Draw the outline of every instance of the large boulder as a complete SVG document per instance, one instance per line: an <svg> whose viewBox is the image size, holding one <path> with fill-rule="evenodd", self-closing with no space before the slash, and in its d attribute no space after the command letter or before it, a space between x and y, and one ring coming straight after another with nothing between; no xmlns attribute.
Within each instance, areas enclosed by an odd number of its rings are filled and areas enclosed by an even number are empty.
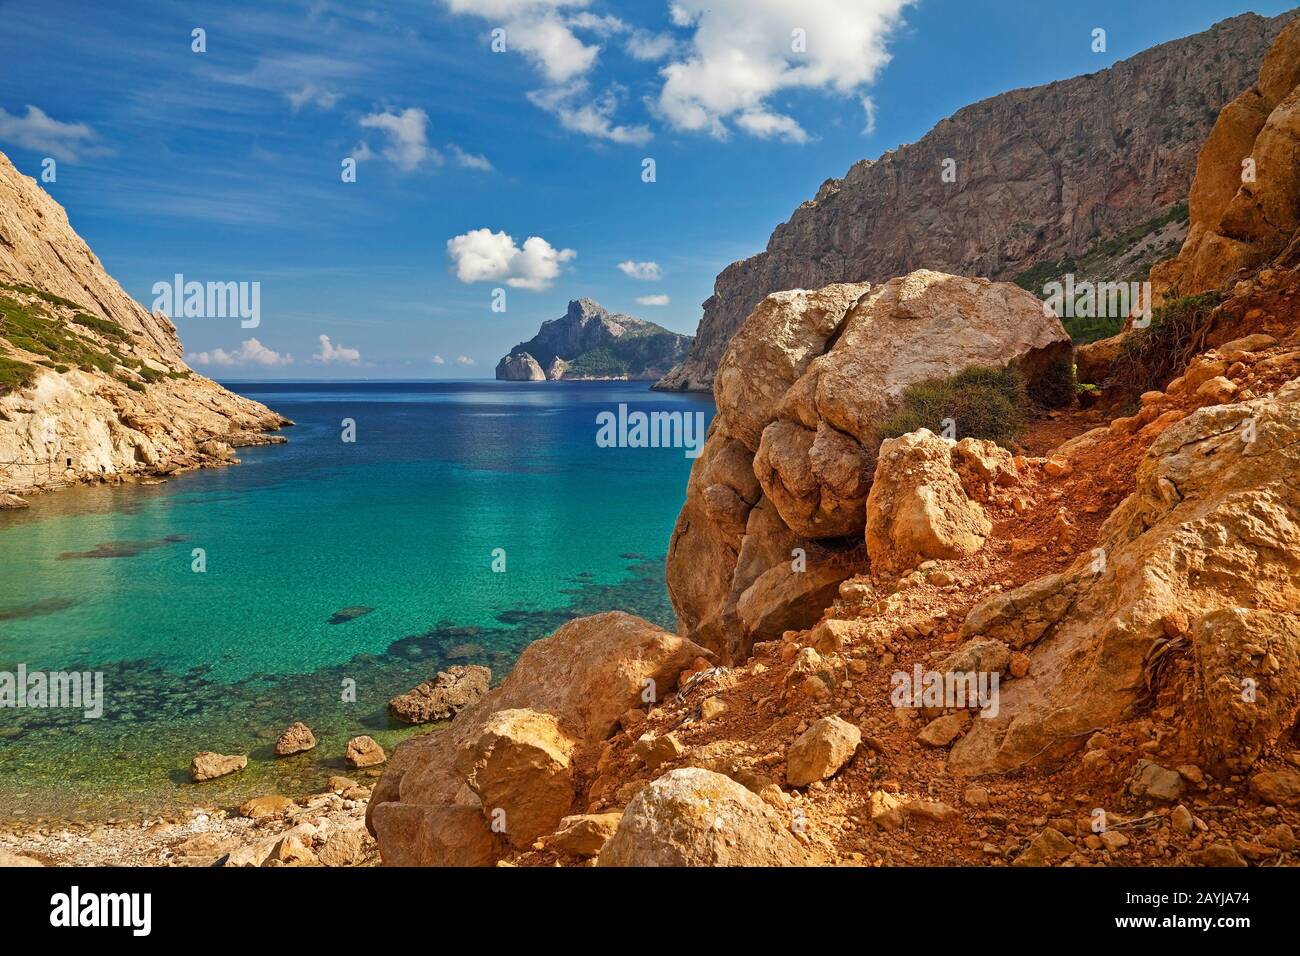
<svg viewBox="0 0 1300 956"><path fill-rule="evenodd" d="M368 821L378 841L383 862L392 865L477 865L491 863L505 851L503 841L492 829L492 812L466 778L477 762L462 763L461 750L481 742L493 716L503 711L526 710L554 718L554 727L578 749L602 743L616 728L621 714L663 698L675 688L679 675L699 656L711 656L705 648L626 613L612 612L574 620L524 650L511 673L495 688L460 712L445 730L410 738L396 748L369 801ZM507 812L505 824L508 833L512 816Z"/></svg>
<svg viewBox="0 0 1300 956"><path fill-rule="evenodd" d="M868 503L865 536L867 551L874 571L904 571L915 567L927 559L960 558L980 550L993 527L980 505L968 495L957 467L957 444L923 429L881 443ZM996 468L996 445L985 455L971 457L986 468Z"/></svg>
<svg viewBox="0 0 1300 956"><path fill-rule="evenodd" d="M389 701L389 712L396 719L409 724L421 724L448 719L486 694L490 686L491 672L488 667L456 665L437 673L433 681L425 681L406 693L396 696Z"/></svg>
<svg viewBox="0 0 1300 956"><path fill-rule="evenodd" d="M730 342L714 385L717 414L688 484L687 498L670 543L666 579L682 633L731 660L745 657L753 643L773 636L768 621L817 619L822 587L772 587L784 573L767 574L804 554L807 573L850 575L855 569L837 556L861 546L882 421L896 408L906 388L924 380L950 377L973 365L1021 367L1032 392L1062 373L1071 353L1067 334L1034 296L1015 286L921 271L879 285L837 284L818 290L775 293L763 300ZM769 598L783 593L802 606L775 607ZM768 594L762 602L746 593L757 588Z"/></svg>
<svg viewBox="0 0 1300 956"><path fill-rule="evenodd" d="M1030 648L1031 672L1001 688L998 716L978 721L950 753L950 767L959 773L979 774L1052 761L1078 748L1091 732L1117 721L1146 699L1156 660L1165 655L1190 654L1195 666L1188 744L1202 749L1203 763L1223 772L1241 772L1250 766L1264 748L1290 733L1300 707L1300 483L1300 380L1294 380L1272 397L1203 408L1165 430L1149 449L1138 470L1136 490L1106 519L1094 550L1081 555L1070 568L976 605L963 624L965 636L1000 640L1016 649Z"/></svg>
<svg viewBox="0 0 1300 956"><path fill-rule="evenodd" d="M727 776L700 768L684 768L668 772L639 791L626 808L614 834L604 846L596 862L600 866L800 866L810 862L806 851L793 835L788 821L759 797Z"/></svg>
<svg viewBox="0 0 1300 956"><path fill-rule="evenodd" d="M477 795L496 832L503 833L516 848L526 847L539 837L552 832L568 812L575 793L571 761L576 742L561 729L555 716L526 709L507 709L490 716L477 739L469 741L457 755L457 771Z"/></svg>

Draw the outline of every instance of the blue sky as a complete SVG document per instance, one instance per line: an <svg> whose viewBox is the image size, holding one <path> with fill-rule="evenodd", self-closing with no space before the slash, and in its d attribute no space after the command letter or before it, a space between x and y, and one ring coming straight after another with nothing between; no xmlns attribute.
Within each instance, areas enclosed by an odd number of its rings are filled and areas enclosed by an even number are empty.
<svg viewBox="0 0 1300 956"><path fill-rule="evenodd" d="M108 3L0 0L0 146L26 174L39 176L45 157L57 160L57 181L46 185L112 274L147 307L155 284L181 272L188 280L260 282L261 325L251 330L228 318L177 319L184 342L201 370L218 378L489 377L498 358L579 296L691 333L721 268L762 249L774 225L852 163L921 137L935 122L962 106L999 92L1085 73L1247 10L1271 16L1289 8L1286 2L977 0L452 0ZM357 182L342 181L342 162L357 159ZM506 312L490 309L495 288L506 288ZM1096 27L1106 29L1106 52L1090 49ZM642 160L654 158L656 182L642 182ZM192 50L195 28L206 30L206 51ZM496 28L504 30L504 52L491 49Z"/></svg>

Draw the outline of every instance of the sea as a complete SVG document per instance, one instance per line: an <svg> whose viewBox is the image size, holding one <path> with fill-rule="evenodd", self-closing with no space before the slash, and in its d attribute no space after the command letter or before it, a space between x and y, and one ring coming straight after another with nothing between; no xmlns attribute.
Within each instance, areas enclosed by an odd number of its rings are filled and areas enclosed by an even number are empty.
<svg viewBox="0 0 1300 956"><path fill-rule="evenodd" d="M230 382L227 386L294 419L286 444L240 449L238 466L192 472L162 482L81 487L33 497L29 510L0 512L0 674L101 673L104 711L97 718L75 708L0 706L0 820L128 820L200 806L232 806L254 795L318 793L330 775L350 773L342 758L349 738L368 734L389 750L411 733L436 732L438 726L406 727L388 717L387 701L453 664L486 664L499 682L526 646L577 616L621 608L672 630L676 623L664 584L663 561L693 460L691 449L598 443L598 416L620 409L713 417L709 396L651 392L645 382L514 383L476 380L427 382ZM197 785L188 780L189 761L198 750L249 755L249 767L231 776ZM287 758L273 756L279 732L295 720L309 724L319 743L314 750Z"/></svg>

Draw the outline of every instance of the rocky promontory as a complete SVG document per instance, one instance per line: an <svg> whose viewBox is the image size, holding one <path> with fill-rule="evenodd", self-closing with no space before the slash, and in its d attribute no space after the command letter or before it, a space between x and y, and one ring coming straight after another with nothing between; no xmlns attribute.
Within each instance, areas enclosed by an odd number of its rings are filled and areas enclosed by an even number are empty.
<svg viewBox="0 0 1300 956"><path fill-rule="evenodd" d="M692 340L690 336L674 333L654 323L621 314L612 314L591 299L583 298L571 301L565 316L544 322L536 337L517 346L497 364L496 373L497 380L524 381L591 380L656 380L685 357Z"/></svg>
<svg viewBox="0 0 1300 956"><path fill-rule="evenodd" d="M0 493L25 494L85 481L114 481L145 475L167 475L194 468L236 463L235 447L285 440L264 433L292 423L259 403L236 395L187 367L175 325L163 314L148 312L124 292L69 223L66 211L31 178L23 175L0 154Z"/></svg>

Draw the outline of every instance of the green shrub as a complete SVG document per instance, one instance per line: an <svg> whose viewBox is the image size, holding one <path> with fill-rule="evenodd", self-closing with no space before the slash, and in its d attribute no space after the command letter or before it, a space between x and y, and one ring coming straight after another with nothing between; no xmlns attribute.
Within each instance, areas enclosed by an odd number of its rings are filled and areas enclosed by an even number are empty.
<svg viewBox="0 0 1300 956"><path fill-rule="evenodd" d="M88 371L95 368L110 375L116 366L127 360L111 346L106 353L72 332L62 320L49 317L37 304L25 305L10 297L0 295L0 335L17 348L43 356L59 364L76 365Z"/></svg>
<svg viewBox="0 0 1300 956"><path fill-rule="evenodd" d="M1191 360L1204 349L1206 337L1210 329L1209 319L1221 299L1217 292L1209 292L1170 300L1153 312L1150 324L1144 329L1134 329L1125 337L1111 371L1110 381L1123 389L1138 393L1163 389L1168 381L1180 374Z"/></svg>
<svg viewBox="0 0 1300 956"><path fill-rule="evenodd" d="M1028 397L1037 404L1045 408L1062 408L1072 404L1076 396L1076 376L1072 350L1057 357L1027 386Z"/></svg>
<svg viewBox="0 0 1300 956"><path fill-rule="evenodd" d="M133 391L142 392L146 391L145 385L133 379L128 378L124 376L116 376L117 381L125 385Z"/></svg>
<svg viewBox="0 0 1300 956"><path fill-rule="evenodd" d="M84 313L79 313L73 316L72 321L77 324L91 329L107 337L128 343L132 343L132 336L121 326L115 322Z"/></svg>
<svg viewBox="0 0 1300 956"><path fill-rule="evenodd" d="M0 395L13 391L31 386L36 380L38 372L35 366L0 354Z"/></svg>
<svg viewBox="0 0 1300 956"><path fill-rule="evenodd" d="M1002 368L971 366L951 378L929 380L911 385L904 391L899 407L879 423L879 434L882 439L896 437L923 428L942 434L944 419L954 420L958 439L968 437L991 440L1003 445L1011 445L1025 429L1030 403L1022 373L1012 365Z"/></svg>

